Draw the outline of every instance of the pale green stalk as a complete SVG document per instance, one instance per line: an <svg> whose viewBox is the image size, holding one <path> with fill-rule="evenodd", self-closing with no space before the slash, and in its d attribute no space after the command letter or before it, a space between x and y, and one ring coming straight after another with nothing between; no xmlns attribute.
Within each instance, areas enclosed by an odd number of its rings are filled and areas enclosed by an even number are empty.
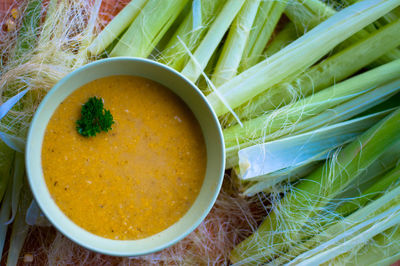
<svg viewBox="0 0 400 266"><path fill-rule="evenodd" d="M281 193L291 188L284 182L291 182L297 180L310 174L320 165L320 162L313 162L307 165L289 169L285 169L282 171L277 171L273 173L264 176L256 179L260 179L259 181L255 181L245 182L238 180L241 184L241 194L245 196L250 197L255 195L260 192L269 193Z"/></svg>
<svg viewBox="0 0 400 266"><path fill-rule="evenodd" d="M377 159L396 142L400 141L400 128L398 125L400 121L400 109L398 109L359 137L354 141L341 150L335 158L327 161L325 165L319 168L308 177L299 182L294 189L283 198L268 216L254 234L238 245L232 252L230 257L232 262L248 262L261 263L265 261L273 259L276 255L286 251L294 244L301 240L307 232L301 230L309 219L318 213L319 209L343 190Z"/></svg>
<svg viewBox="0 0 400 266"><path fill-rule="evenodd" d="M315 249L322 249L327 246L327 242L333 242L336 240L343 241L346 237L350 238L361 234L372 227L375 222L380 221L376 218L381 215L385 219L384 212L390 211L391 208L398 208L400 191L398 186L392 190L389 190L381 197L373 201L369 204L359 209L347 217L337 221L320 232L313 237L293 247L289 252L274 260L269 264L274 265L296 265L309 255L306 253L312 253L316 251ZM361 247L366 244L373 244L364 239L364 241L360 241L361 246L353 250L353 252L359 252ZM384 231L378 226L375 233L379 233L379 231L377 230ZM340 256L338 262L340 261Z"/></svg>
<svg viewBox="0 0 400 266"><path fill-rule="evenodd" d="M237 125L231 127L224 130L225 145L227 148L247 141L251 139L257 139L273 133L278 130L288 127L301 121L314 116L328 109L345 102L371 88L388 82L398 77L400 73L400 59L382 66L361 74L330 87L294 103L283 107L274 111L250 120L243 123L243 126Z"/></svg>
<svg viewBox="0 0 400 266"><path fill-rule="evenodd" d="M93 39L95 36L95 28L97 23L97 19L99 14L102 1L103 0L95 0L89 12L90 16L88 17L88 21L86 26L82 34L83 37L79 39L79 49L77 53L72 67L74 68L74 69L87 63L88 61L88 50L89 46L93 43Z"/></svg>
<svg viewBox="0 0 400 266"><path fill-rule="evenodd" d="M193 53L217 16L226 0L201 0L201 25L198 27L194 27L193 22L193 10L190 12L176 31L162 52L158 60L162 63L166 64L180 72L190 58L185 48L181 42L185 44L192 53Z"/></svg>
<svg viewBox="0 0 400 266"><path fill-rule="evenodd" d="M293 169L307 165L316 161L324 160L332 156L335 149L353 140L359 135L384 118L389 112L384 111L374 114L368 115L343 122L324 127L305 133L282 138L269 142L252 146L239 151L239 178L250 181L255 180L267 180L272 173L286 169Z"/></svg>
<svg viewBox="0 0 400 266"><path fill-rule="evenodd" d="M172 0L159 2L159 0L149 0L121 38L120 40L111 52L110 57L121 56L148 57L157 44L178 16L189 0Z"/></svg>
<svg viewBox="0 0 400 266"><path fill-rule="evenodd" d="M93 41L89 47L88 52L92 55L98 55L102 52L134 21L148 1L149 0L133 0L123 8L110 22L100 33Z"/></svg>
<svg viewBox="0 0 400 266"><path fill-rule="evenodd" d="M218 87L236 76L238 69L244 50L246 44L261 0L247 0L233 22L230 28L227 39L225 41L222 52L218 60L215 71L212 76L212 81L214 86Z"/></svg>
<svg viewBox="0 0 400 266"><path fill-rule="evenodd" d="M277 188L283 189L286 187L284 183L287 182L292 182L311 173L320 162L311 160L303 165L291 167L260 176L252 178L246 182L238 180L242 185L243 195L250 196L260 192L265 192L269 193L272 192L276 193ZM365 176L360 177L361 180L367 181L372 178L374 178L378 175L382 175L395 164L398 158L398 154L400 153L400 145L397 145L378 160L367 170ZM382 118L394 110L393 108L388 110L375 113L371 115L367 115L364 119L377 119ZM346 194L347 197L353 197L357 195L358 189L354 188L353 194L348 195L349 193ZM334 155L334 151L332 151L327 155L331 156ZM238 167L234 167L235 171L239 171ZM359 119L354 119L349 121L359 121ZM322 159L323 157L319 158L316 156L317 159ZM338 196L339 200L342 196ZM345 123L339 123L340 125Z"/></svg>
<svg viewBox="0 0 400 266"><path fill-rule="evenodd" d="M277 34L267 46L265 51L264 52L263 57L266 58L274 54L295 40L299 37L298 31L297 30L295 26L292 22L290 22L285 25L283 29L277 33Z"/></svg>
<svg viewBox="0 0 400 266"><path fill-rule="evenodd" d="M160 61L162 57L162 55L161 55L164 51L169 43L176 37L176 34L179 28L181 28L184 23L185 23L187 18L192 15L191 11L193 11L193 5L187 4L176 19L175 20L167 31L158 43L151 54L148 58L156 61ZM201 0L192 0L194 4L194 2L201 2ZM193 32L195 28L194 25L191 25ZM201 26L198 27L201 28Z"/></svg>
<svg viewBox="0 0 400 266"><path fill-rule="evenodd" d="M7 262L7 266L12 266L17 265L23 245L29 230L29 225L26 223L25 218L26 212L32 199L32 196L28 184L24 183L21 195L20 204L19 203L17 214L14 221L10 238L10 246L8 252Z"/></svg>
<svg viewBox="0 0 400 266"><path fill-rule="evenodd" d="M364 67L370 64L377 59L400 44L400 38L392 38L396 33L400 31L400 18L398 20L385 26L367 37L337 53L309 69L294 79L287 83L281 83L274 86L252 99L235 110L235 112L241 120L247 120L259 116L267 111L272 110L280 106L288 104L297 98L307 96L331 85L339 82L352 75ZM231 116L228 121L232 124L234 120Z"/></svg>
<svg viewBox="0 0 400 266"><path fill-rule="evenodd" d="M238 158L237 154L239 150L256 144L262 143L280 138L280 137L295 133L307 132L311 130L335 123L341 122L360 114L382 103L400 91L400 80L398 80L384 85L372 90L369 90L365 93L341 104L328 109L317 115L304 120L299 121L293 124L281 125L281 129L277 128L273 129L273 133L265 135L261 135L261 137L257 139L249 139L240 144L232 144L229 146L226 145L226 168L230 168L238 164ZM397 107L398 103L393 106Z"/></svg>
<svg viewBox="0 0 400 266"><path fill-rule="evenodd" d="M266 1L270 8L264 12L260 12L263 19L261 22L262 24L260 31L257 35L253 34L246 48L241 65L240 72L248 69L264 59L263 56L263 52L267 44L270 39L275 28L282 14L286 7L288 0L268 0Z"/></svg>
<svg viewBox="0 0 400 266"><path fill-rule="evenodd" d="M286 14L296 25L296 27L305 32L328 18L336 13L335 10L326 4L319 0L295 0L292 5L285 10ZM346 40L335 48L335 52L340 50L368 36L369 33L373 33L383 25L378 25L378 20L373 23L367 26ZM396 56L398 49L394 48L386 52L386 54L375 61L372 65L377 66L400 58ZM390 18L386 21L391 22L400 17L392 14L396 9L386 14L382 19L390 15ZM358 1L351 1L354 3Z"/></svg>
<svg viewBox="0 0 400 266"><path fill-rule="evenodd" d="M319 0L294 0L291 6L286 9L285 13L289 18L293 22L294 22L297 28L302 31L305 32L313 28L336 13L336 10L329 6L325 3ZM345 47L353 42L357 41L361 38L365 38L368 34L367 28L372 31L377 29L371 24L363 29L357 32L352 36L339 45L339 47Z"/></svg>
<svg viewBox="0 0 400 266"><path fill-rule="evenodd" d="M206 79L206 77L210 77L214 71L219 57L220 57L223 47L223 45L219 45L216 50L213 54L204 70L204 75L200 76L200 77L196 85L202 92L205 96L212 92L215 87L216 86L212 87L213 86L209 78Z"/></svg>
<svg viewBox="0 0 400 266"><path fill-rule="evenodd" d="M240 74L230 81L224 84L216 91L207 96L207 98L217 115L222 115L228 112L229 108L235 108L290 76L309 67L317 61L339 43L352 35L356 32L391 10L400 4L400 2L393 0L366 0L349 7L337 13L286 47L269 58Z"/></svg>
<svg viewBox="0 0 400 266"><path fill-rule="evenodd" d="M388 266L393 264L400 259L400 229L399 225L397 225L379 234L369 241L365 241L366 244L356 253L352 252L347 253L340 256L329 262L337 265L341 264L354 265L385 266L386 265Z"/></svg>
<svg viewBox="0 0 400 266"><path fill-rule="evenodd" d="M230 25L240 10L246 0L228 0L210 27L209 31L207 33L193 54L193 56L185 66L181 73L186 77L193 82L197 81L210 59L212 55L218 46L224 35L227 31Z"/></svg>
<svg viewBox="0 0 400 266"><path fill-rule="evenodd" d="M19 30L17 39L16 46L13 56L14 60L21 57L32 52L33 48L36 43L36 38L40 22L40 18L42 10L42 0L32 0L28 2L25 12L24 10L24 17L22 21L22 24Z"/></svg>
<svg viewBox="0 0 400 266"><path fill-rule="evenodd" d="M297 262L291 263L288 265L297 265L301 266L312 265L319 265L330 261L341 255L359 250L364 244L369 241L382 232L400 224L400 206L395 206L383 213L379 214L364 221L350 229L343 232L334 238L326 242L322 247L320 246L306 253L305 257L309 257L300 263ZM353 234L349 237L352 232Z"/></svg>
<svg viewBox="0 0 400 266"><path fill-rule="evenodd" d="M14 156L15 152L2 141L0 139L0 203L2 200L5 192L8 185L11 173L12 165L13 160L14 162Z"/></svg>
<svg viewBox="0 0 400 266"><path fill-rule="evenodd" d="M285 10L285 13L288 17L296 26L298 30L304 33L308 31L316 26L336 13L336 11L332 8L319 0L295 0L290 2Z"/></svg>
<svg viewBox="0 0 400 266"><path fill-rule="evenodd" d="M16 215L20 197L20 195L23 185L23 180L25 172L24 158L24 154L22 153L16 152L14 161L13 172L13 177L12 198L12 214L9 222L7 223L11 223L14 219Z"/></svg>
<svg viewBox="0 0 400 266"><path fill-rule="evenodd" d="M382 195L392 185L399 179L400 175L400 164L397 167L381 177L367 189L361 193L363 194L351 200L340 206L334 211L342 216L346 216L356 210L361 206L365 205L373 199L378 197Z"/></svg>
<svg viewBox="0 0 400 266"><path fill-rule="evenodd" d="M333 224L339 221L353 212L360 208L362 208L375 199L399 185L398 180L398 174L396 178L392 175L399 171L394 169L388 173L379 175L385 179L382 182L380 179L369 188L364 190L359 197L354 197L354 195L347 195L346 202L344 209L340 206L337 210L332 210L327 217L315 217L314 221L308 222L310 226L315 228L319 235L324 236L324 232ZM396 161L399 159L399 151L400 143L398 143L396 148L385 153L377 160L359 177L357 181L363 182L363 179L375 174L374 172L376 167L382 168L382 171L387 171L391 164L389 157L394 155ZM293 247L284 255L281 256L274 260L273 263L281 265L288 262L302 253L312 248L313 246L318 245L318 241L306 241L306 242ZM382 166L379 164L386 164L386 166ZM335 200L334 205L338 204ZM338 196L339 199L342 196Z"/></svg>
<svg viewBox="0 0 400 266"><path fill-rule="evenodd" d="M8 184L6 192L4 198L1 203L0 212L0 260L1 260L5 243L7 234L8 224L7 222L9 221L11 215L11 211L12 191L12 179Z"/></svg>
<svg viewBox="0 0 400 266"><path fill-rule="evenodd" d="M264 25L267 21L268 20L268 16L273 6L274 1L268 0L262 0L260 4L255 18L252 27L252 29L249 35L242 58L241 63L239 70L239 72L242 72L248 68L247 66L246 68L247 63L246 61L248 60L252 49L260 35L262 36L263 35L262 30Z"/></svg>

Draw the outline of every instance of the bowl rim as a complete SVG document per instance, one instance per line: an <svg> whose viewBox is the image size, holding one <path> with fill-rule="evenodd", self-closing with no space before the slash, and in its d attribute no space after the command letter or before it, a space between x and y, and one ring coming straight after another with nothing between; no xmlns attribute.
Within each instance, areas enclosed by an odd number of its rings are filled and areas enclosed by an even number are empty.
<svg viewBox="0 0 400 266"><path fill-rule="evenodd" d="M224 177L226 156L225 147L222 129L217 116L212 107L205 96L195 84L179 72L168 66L158 62L149 59L134 57L115 57L97 60L89 63L76 69L69 73L60 80L50 89L41 102L36 110L29 127L26 145L25 156L26 173L29 185L35 200L41 211L55 228L65 236L79 245L96 252L107 255L116 256L140 256L157 252L177 243L197 228L210 212L216 201L221 189ZM116 252L95 247L72 236L65 230L60 225L48 212L44 202L37 196L36 186L30 172L33 167L30 158L32 151L31 143L36 140L33 139L34 133L34 129L40 114L46 106L47 102L52 98L54 93L68 81L80 72L101 64L107 64L116 61L136 61L154 65L173 73L179 79L181 79L189 85L203 101L211 113L212 119L215 122L221 145L220 149L222 157L219 172L219 176L213 196L206 209L202 210L202 214L197 218L195 223L190 226L187 230L171 239L162 245L156 246L145 251L137 253L121 252ZM126 242L133 243L142 239L132 240L117 240L105 238L94 234L80 227L71 220L76 226L84 230L87 234L102 238L111 244L117 242ZM70 93L81 87L80 86ZM69 96L68 94L63 100ZM41 164L39 169L42 169Z"/></svg>

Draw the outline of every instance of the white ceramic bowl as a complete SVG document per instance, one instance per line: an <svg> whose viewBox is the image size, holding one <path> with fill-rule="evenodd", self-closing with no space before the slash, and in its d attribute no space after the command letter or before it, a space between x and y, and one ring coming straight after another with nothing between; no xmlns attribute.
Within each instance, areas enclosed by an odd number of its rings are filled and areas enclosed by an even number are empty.
<svg viewBox="0 0 400 266"><path fill-rule="evenodd" d="M66 236L77 243L91 250L105 254L117 256L137 256L159 251L179 241L195 229L207 215L215 202L221 187L225 168L225 153L222 132L218 119L204 96L196 86L178 72L162 64L147 59L119 57L101 60L86 65L72 72L56 84L49 92L39 106L31 124L28 136L26 151L26 165L29 182L34 196L42 211L53 225ZM199 122L205 139L207 152L207 162L206 175L200 193L192 206L180 220L165 230L155 235L139 240L112 240L95 235L81 228L71 221L60 209L52 198L46 185L41 166L41 155L42 143L46 127L52 115L61 102L76 89L91 81L111 75L129 75L145 77L164 85L181 98L190 108Z"/></svg>

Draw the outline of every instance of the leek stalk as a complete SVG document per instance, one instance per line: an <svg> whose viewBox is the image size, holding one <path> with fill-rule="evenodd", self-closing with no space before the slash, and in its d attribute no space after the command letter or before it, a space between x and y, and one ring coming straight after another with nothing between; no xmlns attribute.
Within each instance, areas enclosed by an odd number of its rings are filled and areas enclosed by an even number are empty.
<svg viewBox="0 0 400 266"><path fill-rule="evenodd" d="M290 3L286 8L285 13L288 17L296 26L297 30L304 32L304 33L313 28L336 13L335 10L319 0L305 0L299 1L295 0Z"/></svg>
<svg viewBox="0 0 400 266"><path fill-rule="evenodd" d="M369 238L379 237L380 233L385 231L385 224L377 225L380 221L392 221L394 214L398 216L398 208L400 191L398 185L395 189L389 190L381 197L373 201L366 206L361 208L352 214L345 218L336 222L311 238L300 244L289 251L288 256L282 256L271 262L273 265L286 263L289 265L297 265L309 257L311 258L330 246L337 244L340 245L344 242L350 244L348 241L360 236L364 238L353 246L342 245L344 252L350 248L352 254L348 258L352 255L358 255L352 259L357 259L361 248L366 244L370 244L368 237L365 237L365 233L370 233ZM329 252L335 252L339 263L341 256L333 250ZM325 252L325 257L331 255ZM390 228L391 226L386 225L386 228Z"/></svg>
<svg viewBox="0 0 400 266"><path fill-rule="evenodd" d="M38 30L40 22L40 15L42 11L42 0L33 0L28 2L26 9L24 13L25 14L22 23L21 27L19 31L15 50L13 56L16 60L24 55L31 53L33 47L36 43L36 37L38 33Z"/></svg>
<svg viewBox="0 0 400 266"><path fill-rule="evenodd" d="M292 22L290 22L285 25L283 29L277 33L277 34L267 46L263 56L266 58L274 54L298 38L299 36L298 32L295 26Z"/></svg>
<svg viewBox="0 0 400 266"><path fill-rule="evenodd" d="M272 173L287 168L292 168L304 165L315 161L329 158L333 150L349 142L382 119L388 112L384 112L377 113L339 123L318 129L305 133L280 139L262 144L252 146L239 151L239 166L240 170L239 175L240 179L249 180L260 179L260 176Z"/></svg>
<svg viewBox="0 0 400 266"><path fill-rule="evenodd" d="M302 255L305 257L310 256L301 262L289 263L292 265L313 265L325 263L343 254L357 250L362 247L363 243L367 242L374 237L378 235L391 227L396 226L400 223L400 210L398 206L395 206L390 209L382 213L377 214L376 211L374 216L362 222L343 232L332 239L327 241L325 245L319 246L313 250L311 250ZM398 203L398 199L393 201Z"/></svg>
<svg viewBox="0 0 400 266"><path fill-rule="evenodd" d="M246 44L260 3L260 0L248 0L243 6L241 10L236 17L231 26L221 54L219 58L211 80L216 88L233 78L237 74L239 66L244 50Z"/></svg>
<svg viewBox="0 0 400 266"><path fill-rule="evenodd" d="M291 245L299 241L303 235L302 228L306 223L308 219L312 217L318 212L319 208L323 207L326 201L333 198L345 188L350 182L354 180L378 158L395 143L399 141L400 131L398 124L400 121L400 109L398 109L359 137L354 141L341 150L335 158L327 161L325 165L321 167L314 172L307 178L302 180L293 191L287 194L270 214L253 235L235 247L231 254L231 260L234 262L242 261L258 263L273 259L278 253L287 251ZM290 231L287 231L280 226L284 226Z"/></svg>
<svg viewBox="0 0 400 266"><path fill-rule="evenodd" d="M387 265L391 265L400 259L400 227L397 225L383 232L376 236L365 244L357 253L349 252L336 258L331 262L334 264L363 265L378 266Z"/></svg>
<svg viewBox="0 0 400 266"><path fill-rule="evenodd" d="M88 52L92 55L98 55L102 52L129 26L135 19L139 14L148 1L149 0L133 0L128 4L119 12L117 16L113 18L110 22L100 33L93 41L88 48Z"/></svg>
<svg viewBox="0 0 400 266"><path fill-rule="evenodd" d="M400 90L400 80L398 80L384 85L372 90L369 90L365 93L341 104L328 109L317 115L304 120L300 120L293 124L282 125L280 129L276 128L273 128L273 133L266 135L262 135L257 139L249 139L240 144L228 146L226 148L226 155L227 159L226 166L228 168L235 166L238 162L237 155L238 150L255 144L256 143L261 143L277 139L280 137L290 134L307 132L314 129L322 127L322 126L343 121L362 113L377 105L381 104L395 94ZM395 104L396 108L399 104ZM268 127L275 125L271 124ZM269 131L272 128L268 128Z"/></svg>
<svg viewBox="0 0 400 266"><path fill-rule="evenodd" d="M2 200L5 192L8 185L10 179L10 175L12 171L12 163L14 160L14 154L15 152L2 141L0 139L0 193L0 203Z"/></svg>
<svg viewBox="0 0 400 266"><path fill-rule="evenodd" d="M253 66L259 62L263 59L262 55L265 48L281 16L287 5L288 0L280 0L278 1L264 1L267 8L260 8L260 12L257 14L256 23L260 23L262 25L259 30L255 30L251 36L247 45L245 51L241 65L240 72L241 72ZM258 25L254 25L257 27Z"/></svg>
<svg viewBox="0 0 400 266"><path fill-rule="evenodd" d="M388 173L379 175L385 178L384 185L378 177L377 182L381 185L375 183L366 190L362 191L361 195L357 195L358 193L338 196L333 202L332 207L337 205L337 199L341 201L346 201L345 206L353 206L360 204L355 208L346 208L328 211L323 217L319 216L315 217L314 222L307 222L310 226L315 228L319 235L324 236L325 233L330 230L329 227L338 222L353 211L362 208L370 202L375 202L371 199L377 198L400 184L394 178L391 183L388 179L390 179L391 173L396 173L396 170L393 170ZM357 178L356 183L363 182L365 178L370 178L371 175L375 175L376 168L382 168L379 171L387 172L387 168L394 164L393 161L399 160L400 143L397 143L394 148L391 148L387 151L377 160L372 164ZM285 263L305 252L313 247L314 245L318 245L318 241L312 240L314 241L308 241L292 247L285 255L277 258L273 262L280 265ZM358 200L363 198L368 197L368 201ZM355 191L359 191L359 184L355 190ZM330 231L334 234L338 232ZM331 237L327 237L328 240Z"/></svg>
<svg viewBox="0 0 400 266"><path fill-rule="evenodd" d="M193 56L185 66L181 73L186 77L193 82L197 81L210 59L212 55L217 48L224 35L227 31L230 25L240 10L246 0L228 0L214 21L209 30L193 54Z"/></svg>
<svg viewBox="0 0 400 266"><path fill-rule="evenodd" d="M3 254L3 251L5 243L7 233L8 225L7 221L8 222L10 218L11 213L11 209L12 189L12 179L8 184L4 198L1 203L0 212L0 254ZM0 258L1 260L1 255Z"/></svg>
<svg viewBox="0 0 400 266"><path fill-rule="evenodd" d="M286 254L277 258L270 263L272 265L279 265L288 263L293 264L297 263L305 257L308 250L311 250L315 247L325 245L325 242L330 241L342 233L350 235L348 231L350 229L368 218L374 218L374 216L383 212L390 207L395 206L399 199L394 191L399 191L398 183L396 187L392 189L388 188L383 195L366 206L362 207L352 214L344 219L337 216L340 220L336 221L328 227L320 228L320 232L310 239L309 239L304 242L292 247ZM358 258L360 252L356 252ZM337 261L341 261L340 256ZM395 200L394 204L390 202ZM364 242L369 243L365 240Z"/></svg>
<svg viewBox="0 0 400 266"><path fill-rule="evenodd" d="M388 82L398 77L400 70L400 59L363 73L323 90L295 103L288 105L269 113L243 123L243 127L236 125L223 130L226 148L228 148L252 139L257 139L281 129L292 125L298 123L302 120L312 117L328 109L347 101L361 93L368 91L369 88Z"/></svg>
<svg viewBox="0 0 400 266"><path fill-rule="evenodd" d="M398 180L400 176L400 165L396 167L388 173L379 178L374 184L364 191L360 197L356 197L351 201L347 202L336 209L335 212L342 216L345 216L355 211L361 206L365 205L372 200L380 196Z"/></svg>
<svg viewBox="0 0 400 266"><path fill-rule="evenodd" d="M312 28L337 12L332 8L326 4L319 0L303 0L305 1L296 0L294 5L292 5L286 9L286 14L296 25L300 29L307 32L307 29ZM370 33L372 33L382 26L376 20L374 23L369 25L355 34L335 48L335 50L340 50L356 42L361 39L365 38ZM396 48L392 49L378 59L372 64L375 66L389 62L400 58L395 56L400 51ZM389 13L385 14L382 19L389 17L391 17L385 21L392 22L400 17L393 14L396 10L395 9ZM358 1L350 1L354 3Z"/></svg>
<svg viewBox="0 0 400 266"><path fill-rule="evenodd" d="M17 214L14 221L10 238L10 245L8 254L7 259L7 265L12 266L17 264L19 257L21 251L27 235L28 234L29 226L26 222L25 219L26 212L32 199L32 196L28 185L25 180L23 187L20 200L20 205L19 203Z"/></svg>
<svg viewBox="0 0 400 266"><path fill-rule="evenodd" d="M307 68L313 64L338 44L372 22L399 5L400 3L395 0L382 0L376 1L370 0L366 0L344 9L323 22L289 45L269 58L247 70L221 86L217 92L212 92L207 98L217 115L222 115L228 112L229 108L235 108L278 83L287 77ZM291 62L290 67L284 62Z"/></svg>
<svg viewBox="0 0 400 266"><path fill-rule="evenodd" d="M199 44L222 7L226 0L201 0L201 24L194 28L193 22L195 14L193 14L193 9L178 28L162 52L158 60L162 63L166 64L180 72L189 59L189 56L185 48L181 42L183 42L192 54Z"/></svg>
<svg viewBox="0 0 400 266"><path fill-rule="evenodd" d="M288 83L281 83L274 86L254 98L249 102L244 104L235 111L241 120L247 120L260 115L267 111L272 110L280 106L285 105L300 97L304 97L316 92L333 84L339 82L352 75L364 67L370 64L400 44L400 38L392 38L396 33L400 31L400 18L398 20L383 27L374 33L346 48L307 70L305 72ZM234 121L231 116L230 122Z"/></svg>
<svg viewBox="0 0 400 266"><path fill-rule="evenodd" d="M245 181L239 180L240 186L241 194L248 197L253 196L260 192L271 193L282 193L291 188L288 186L288 182L292 182L308 175L315 171L321 163L319 162L312 162L309 164L298 167L286 169L279 171L257 178L256 177L257 181Z"/></svg>
<svg viewBox="0 0 400 266"><path fill-rule="evenodd" d="M167 1L149 0L132 23L111 52L110 57L121 56L148 57L157 44L178 16L189 0L173 0Z"/></svg>

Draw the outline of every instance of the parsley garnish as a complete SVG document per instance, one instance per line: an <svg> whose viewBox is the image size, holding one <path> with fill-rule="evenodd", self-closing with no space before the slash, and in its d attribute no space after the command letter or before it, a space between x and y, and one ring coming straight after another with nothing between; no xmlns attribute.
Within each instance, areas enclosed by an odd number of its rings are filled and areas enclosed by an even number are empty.
<svg viewBox="0 0 400 266"><path fill-rule="evenodd" d="M83 136L88 137L94 136L102 131L109 131L114 123L113 118L109 110L105 110L103 106L103 100L100 98L92 97L82 106L81 113L81 118L76 121L77 127L76 127L79 134Z"/></svg>

